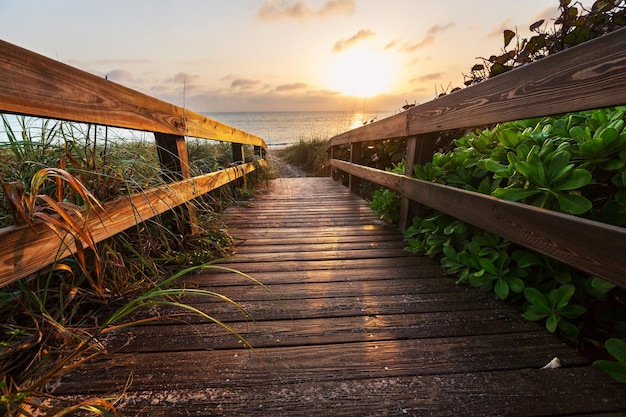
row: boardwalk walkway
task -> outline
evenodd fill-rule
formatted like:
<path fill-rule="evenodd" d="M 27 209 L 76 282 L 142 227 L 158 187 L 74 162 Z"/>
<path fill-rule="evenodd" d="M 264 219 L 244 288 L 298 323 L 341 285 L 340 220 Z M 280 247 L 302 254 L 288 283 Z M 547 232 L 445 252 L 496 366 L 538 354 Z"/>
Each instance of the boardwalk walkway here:
<path fill-rule="evenodd" d="M 268 285 L 284 303 L 277 302 L 268 292 L 235 274 L 208 272 L 187 277 L 185 285 L 213 290 L 238 300 L 255 316 L 256 324 L 244 320 L 238 311 L 223 303 L 189 299 L 196 306 L 234 326 L 256 347 L 256 355 L 218 327 L 188 316 L 193 325 L 172 321 L 132 329 L 132 340 L 120 350 L 96 360 L 83 369 L 64 377 L 56 393 L 122 397 L 118 406 L 121 415 L 164 416 L 273 416 L 277 415 L 300 416 L 514 416 L 621 415 L 626 412 L 626 393 L 622 386 L 586 364 L 582 357 L 539 325 L 525 321 L 518 312 L 480 292 L 458 286 L 429 260 L 406 255 L 400 234 L 379 222 L 364 202 L 328 178 L 291 178 L 275 180 L 249 207 L 232 208 L 226 220 L 241 241 L 226 266 L 248 273 Z M 561 369 L 539 369 L 557 356 L 563 365 Z M 108 342 L 119 345 L 125 334 Z"/>

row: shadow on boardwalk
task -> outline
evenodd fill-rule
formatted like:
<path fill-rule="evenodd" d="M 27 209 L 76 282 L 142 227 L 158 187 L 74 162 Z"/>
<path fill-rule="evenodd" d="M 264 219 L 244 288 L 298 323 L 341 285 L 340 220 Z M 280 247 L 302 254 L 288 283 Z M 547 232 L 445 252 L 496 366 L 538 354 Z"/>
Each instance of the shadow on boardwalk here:
<path fill-rule="evenodd" d="M 195 306 L 227 322 L 255 345 L 255 352 L 245 349 L 239 341 L 216 326 L 191 317 L 135 328 L 108 341 L 120 349 L 63 378 L 54 391 L 58 395 L 120 396 L 119 415 L 172 416 L 244 415 L 332 416 L 507 416 L 620 415 L 626 411 L 626 397 L 623 387 L 588 365 L 583 357 L 535 323 L 525 321 L 517 311 L 480 292 L 453 285 L 453 280 L 429 260 L 405 254 L 401 234 L 378 221 L 365 202 L 328 178 L 278 178 L 246 208 L 233 208 L 225 220 L 241 243 L 223 266 L 243 271 L 265 283 L 283 302 L 277 302 L 271 294 L 234 273 L 202 273 L 185 278 L 186 286 L 213 290 L 241 302 L 254 315 L 255 323 L 246 320 L 239 311 L 223 303 L 189 299 Z M 550 370 L 539 369 L 557 356 L 564 367 Z"/>

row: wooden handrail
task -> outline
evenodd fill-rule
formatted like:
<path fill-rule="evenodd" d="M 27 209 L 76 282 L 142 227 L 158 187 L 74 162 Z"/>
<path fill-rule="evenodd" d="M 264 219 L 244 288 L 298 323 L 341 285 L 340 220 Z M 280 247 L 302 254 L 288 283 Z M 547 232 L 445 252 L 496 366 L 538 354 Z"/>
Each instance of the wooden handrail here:
<path fill-rule="evenodd" d="M 153 132 L 163 167 L 178 174 L 179 181 L 128 196 L 123 196 L 105 204 L 103 210 L 92 210 L 80 224 L 91 233 L 92 239 L 97 243 L 149 218 L 183 204 L 187 204 L 188 218 L 193 219 L 195 214 L 191 200 L 223 185 L 237 180 L 255 169 L 255 164 L 244 162 L 242 145 L 253 145 L 256 154 L 262 158 L 268 147 L 261 138 L 186 109 L 181 108 L 0 40 L 0 112 L 49 118 Z M 0 286 L 6 285 L 39 270 L 76 251 L 74 237 L 58 235 L 44 223 L 36 222 L 32 225 L 8 227 L 0 230 Z M 242 162 L 238 166 L 191 178 L 185 140 L 185 136 L 231 142 L 236 151 L 235 162 Z"/>
<path fill-rule="evenodd" d="M 352 175 L 397 191 L 403 198 L 403 208 L 410 200 L 438 210 L 607 280 L 622 287 L 626 287 L 626 265 L 623 257 L 626 246 L 626 229 L 542 209 L 532 206 L 497 199 L 493 197 L 411 178 L 413 163 L 407 163 L 407 171 L 405 176 L 390 173 L 332 158 L 334 146 L 350 144 L 351 148 L 360 143 L 395 138 L 407 138 L 407 151 L 407 161 L 424 161 L 432 157 L 433 144 L 437 132 L 495 124 L 501 122 L 621 105 L 626 103 L 626 28 L 527 65 L 471 87 L 414 107 L 404 112 L 336 136 L 328 140 L 327 149 L 331 156 L 330 165 L 349 174 L 352 183 Z M 400 223 L 405 225 L 410 222 L 405 217 Z M 404 215 L 408 216 L 409 210 L 404 210 Z"/>
<path fill-rule="evenodd" d="M 86 72 L 0 40 L 0 112 L 30 115 L 86 123 L 90 123 L 144 131 L 187 136 L 258 146 L 267 151 L 267 146 L 261 138 L 191 111 L 157 99 Z"/>

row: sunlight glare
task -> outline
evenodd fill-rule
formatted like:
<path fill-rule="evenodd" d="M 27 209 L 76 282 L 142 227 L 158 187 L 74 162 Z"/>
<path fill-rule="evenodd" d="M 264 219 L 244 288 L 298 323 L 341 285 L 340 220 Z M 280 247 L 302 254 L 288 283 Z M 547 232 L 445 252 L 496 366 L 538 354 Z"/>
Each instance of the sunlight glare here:
<path fill-rule="evenodd" d="M 391 58 L 385 53 L 378 51 L 374 51 L 364 47 L 358 47 L 339 53 L 334 56 L 330 64 L 328 78 L 329 86 L 332 90 L 341 92 L 345 95 L 359 97 L 370 97 L 387 92 L 391 89 L 394 73 L 394 67 Z"/>

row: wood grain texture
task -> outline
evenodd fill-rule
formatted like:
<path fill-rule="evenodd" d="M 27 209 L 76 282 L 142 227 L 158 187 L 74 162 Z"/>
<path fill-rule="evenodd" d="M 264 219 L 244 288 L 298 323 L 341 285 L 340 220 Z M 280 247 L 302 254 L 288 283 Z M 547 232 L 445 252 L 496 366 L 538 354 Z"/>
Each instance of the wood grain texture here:
<path fill-rule="evenodd" d="M 89 230 L 96 243 L 114 235 L 132 226 L 189 201 L 205 193 L 228 183 L 254 170 L 255 166 L 251 163 L 150 189 L 142 193 L 119 197 L 103 205 L 103 209 L 96 209 L 87 214 L 84 226 L 85 230 Z M 30 226 L 17 226 L 0 229 L 0 288 L 21 278 L 36 272 L 58 260 L 75 252 L 76 248 L 72 235 L 59 236 L 45 224 L 37 222 Z"/>
<path fill-rule="evenodd" d="M 0 112 L 22 114 L 154 132 L 195 137 L 259 146 L 267 152 L 267 146 L 261 138 L 204 116 L 149 96 L 6 42 L 0 40 Z"/>
<path fill-rule="evenodd" d="M 624 251 L 626 247 L 626 229 L 528 205 L 499 199 L 494 197 L 391 173 L 338 160 L 332 160 L 331 165 L 340 169 L 399 192 L 402 196 L 423 204 L 559 260 L 594 275 L 601 277 L 622 287 L 626 287 Z"/>
<path fill-rule="evenodd" d="M 326 147 L 351 143 L 394 138 L 453 129 L 474 127 L 508 121 L 621 105 L 626 103 L 626 28 L 619 30 L 498 76 L 476 85 L 414 107 L 406 111 L 333 137 Z"/>
<path fill-rule="evenodd" d="M 182 278 L 181 287 L 213 290 L 239 301 L 251 314 L 255 322 L 246 319 L 236 307 L 216 300 L 187 295 L 183 300 L 236 328 L 254 344 L 255 352 L 243 348 L 240 342 L 214 325 L 169 306 L 159 314 L 183 313 L 173 318 L 109 334 L 102 341 L 112 353 L 68 374 L 54 385 L 53 394 L 75 401 L 89 396 L 121 397 L 118 403 L 120 415 L 180 416 L 201 415 L 309 416 L 314 415 L 373 416 L 430 415 L 457 416 L 556 416 L 626 412 L 626 397 L 622 386 L 592 367 L 574 350 L 536 323 L 524 321 L 517 310 L 475 289 L 459 286 L 428 258 L 406 257 L 398 247 L 398 257 L 360 259 L 350 252 L 369 251 L 380 235 L 386 245 L 392 233 L 400 244 L 402 235 L 374 219 L 369 226 L 356 219 L 358 226 L 309 226 L 309 216 L 297 223 L 301 207 L 314 207 L 320 217 L 331 216 L 335 207 L 358 205 L 359 199 L 328 178 L 277 180 L 248 207 L 232 207 L 225 221 L 236 220 L 241 234 L 250 237 L 236 246 L 243 253 L 230 257 L 222 264 L 260 279 L 282 302 L 243 276 L 213 268 Z M 289 220 L 290 228 L 265 224 L 257 234 L 254 223 L 240 221 L 251 214 L 269 210 L 278 203 L 278 224 Z M 557 355 L 565 367 L 548 371 L 539 369 Z M 263 259 L 247 260 L 244 255 L 263 255 Z M 298 232 L 307 243 L 293 243 Z M 144 311 L 137 315 L 138 320 L 155 313 Z M 58 399 L 48 402 L 52 408 L 61 406 Z M 271 235 L 272 246 L 265 246 L 267 235 Z M 338 242 L 336 253 L 328 246 Z M 321 194 L 335 198 L 316 199 Z M 364 213 L 358 209 L 355 219 Z"/>

